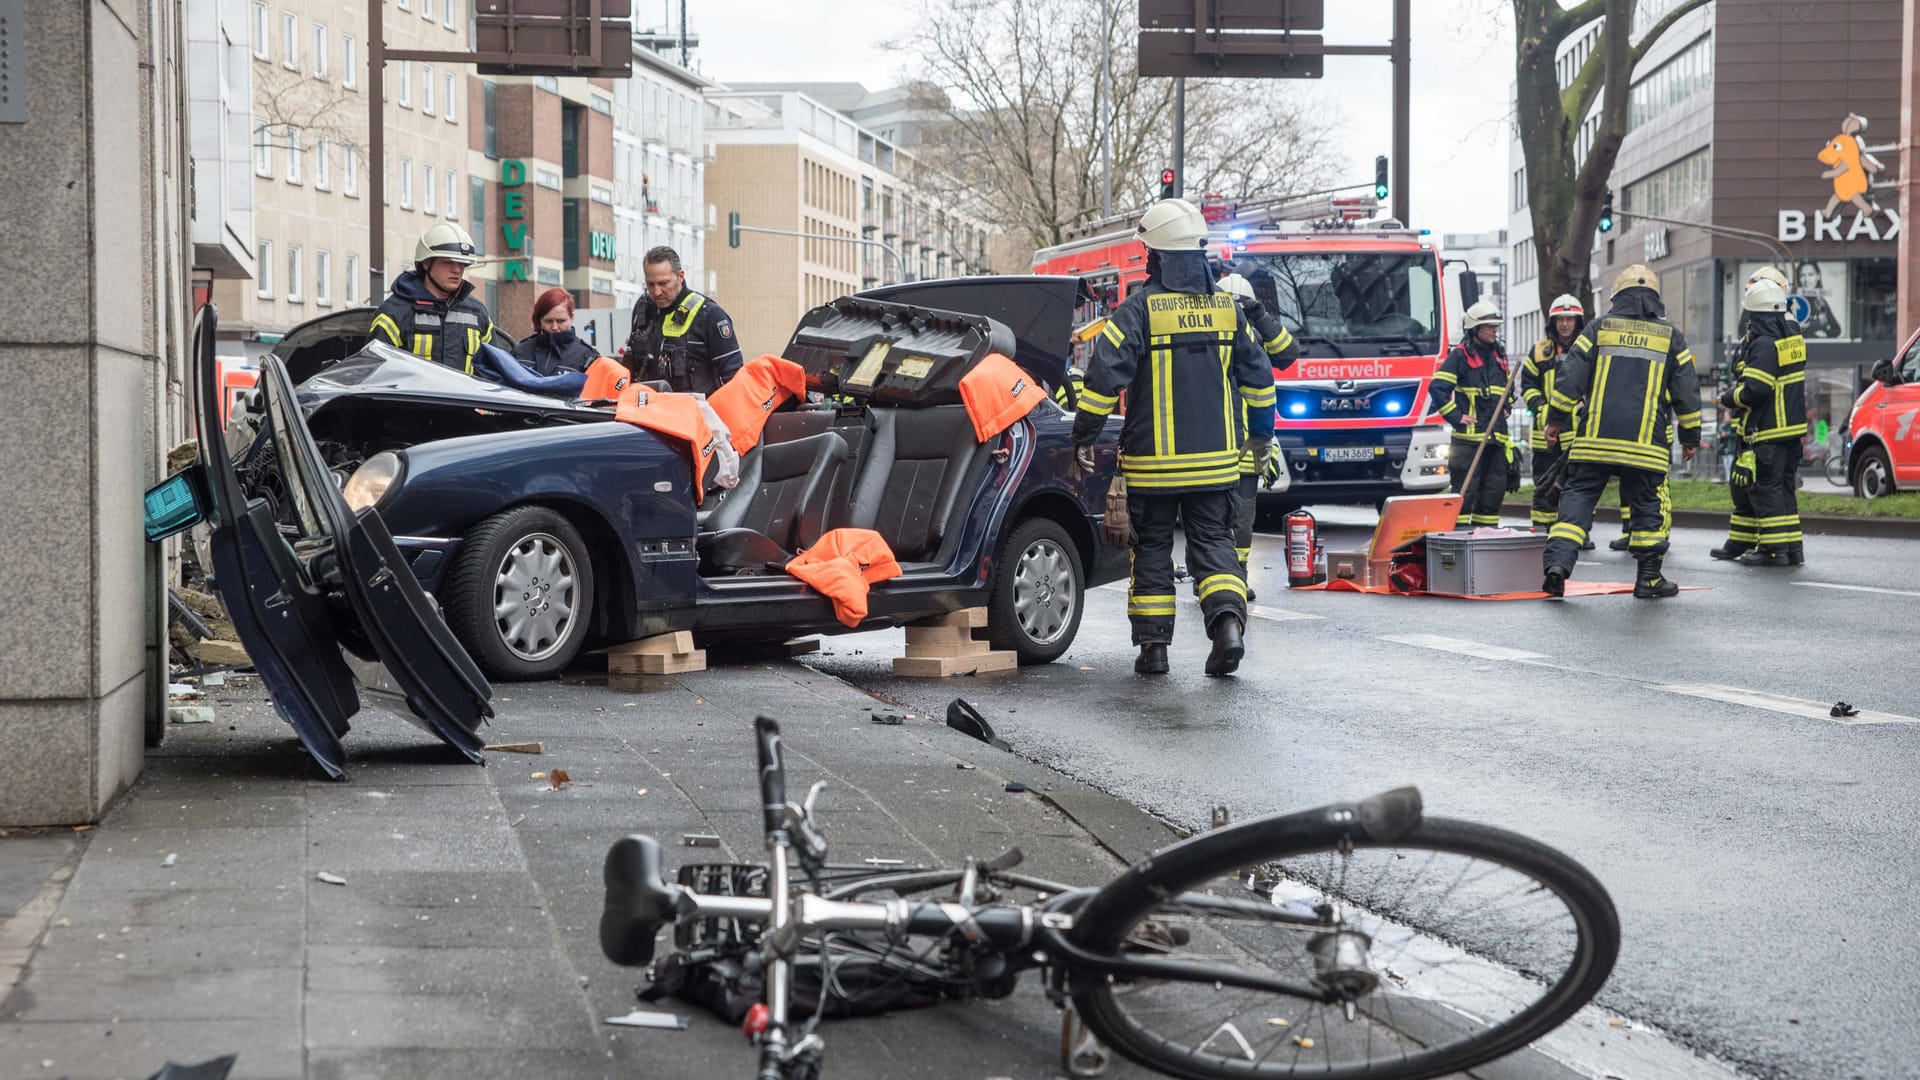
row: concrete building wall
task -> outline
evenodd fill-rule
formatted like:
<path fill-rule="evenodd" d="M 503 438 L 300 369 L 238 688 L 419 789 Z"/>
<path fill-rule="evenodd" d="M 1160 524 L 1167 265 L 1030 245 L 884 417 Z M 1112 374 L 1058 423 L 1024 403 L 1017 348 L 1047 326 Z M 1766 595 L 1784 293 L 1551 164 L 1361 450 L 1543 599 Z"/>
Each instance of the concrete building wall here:
<path fill-rule="evenodd" d="M 717 298 L 732 317 L 744 354 L 778 353 L 786 344 L 799 314 L 806 309 L 801 292 L 802 256 L 800 239 L 762 234 L 746 234 L 739 249 L 717 244 L 708 254 L 708 263 L 722 287 Z M 707 197 L 717 206 L 741 212 L 743 219 L 762 227 L 801 231 L 800 185 L 802 156 L 797 145 L 731 145 L 720 145 L 706 178 Z"/>
<path fill-rule="evenodd" d="M 0 186 L 15 207 L 33 207 L 32 226 L 0 231 L 0 257 L 10 269 L 6 302 L 0 305 L 0 362 L 10 379 L 8 420 L 0 425 L 0 456 L 9 466 L 9 518 L 18 528 L 0 565 L 0 588 L 13 599 L 0 625 L 0 825 L 48 825 L 91 821 L 139 775 L 144 726 L 165 707 L 159 548 L 142 542 L 139 494 L 158 477 L 163 449 L 178 437 L 190 256 L 184 35 L 179 6 L 114 0 L 33 0 L 14 41 L 24 45 L 16 86 L 25 83 L 25 122 L 0 122 Z"/>

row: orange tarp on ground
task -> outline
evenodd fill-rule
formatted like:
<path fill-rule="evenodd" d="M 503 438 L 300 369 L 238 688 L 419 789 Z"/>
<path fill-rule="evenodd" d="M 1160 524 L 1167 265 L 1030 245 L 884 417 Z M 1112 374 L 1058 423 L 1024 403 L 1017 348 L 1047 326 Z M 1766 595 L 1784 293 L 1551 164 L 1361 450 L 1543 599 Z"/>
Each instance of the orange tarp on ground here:
<path fill-rule="evenodd" d="M 869 585 L 901 575 L 902 571 L 884 538 L 872 529 L 840 528 L 826 532 L 815 545 L 805 550 L 786 564 L 785 571 L 833 600 L 837 620 L 850 627 L 856 626 L 867 616 Z"/>
<path fill-rule="evenodd" d="M 977 441 L 985 443 L 1027 415 L 1046 394 L 1027 373 L 1006 356 L 991 352 L 959 381 L 959 389 L 976 433 Z"/>
<path fill-rule="evenodd" d="M 768 417 L 785 402 L 805 395 L 805 370 L 798 364 L 777 356 L 762 355 L 744 364 L 728 382 L 708 397 L 708 401 L 729 431 L 732 447 L 742 455 L 758 443 Z"/>
<path fill-rule="evenodd" d="M 703 500 L 707 471 L 716 449 L 717 438 L 712 432 L 694 395 L 679 393 L 664 393 L 631 382 L 619 396 L 616 417 L 619 421 L 642 427 L 681 441 L 690 448 L 694 475 L 692 487 L 696 505 Z"/>

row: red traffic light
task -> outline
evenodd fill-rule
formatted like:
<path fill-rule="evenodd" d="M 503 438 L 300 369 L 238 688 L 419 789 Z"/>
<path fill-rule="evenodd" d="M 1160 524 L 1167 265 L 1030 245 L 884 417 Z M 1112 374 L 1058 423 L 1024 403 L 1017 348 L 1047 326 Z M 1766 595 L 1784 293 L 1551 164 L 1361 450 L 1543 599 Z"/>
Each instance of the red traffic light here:
<path fill-rule="evenodd" d="M 1164 169 L 1161 175 L 1161 184 L 1169 186 L 1173 184 L 1175 179 L 1175 173 L 1173 169 Z"/>

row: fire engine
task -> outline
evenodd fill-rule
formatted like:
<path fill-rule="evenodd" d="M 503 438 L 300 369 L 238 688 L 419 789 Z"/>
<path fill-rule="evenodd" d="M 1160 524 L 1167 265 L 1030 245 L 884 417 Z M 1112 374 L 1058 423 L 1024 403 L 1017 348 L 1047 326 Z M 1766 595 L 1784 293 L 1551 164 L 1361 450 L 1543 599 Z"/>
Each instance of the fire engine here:
<path fill-rule="evenodd" d="M 1377 198 L 1321 196 L 1232 205 L 1210 195 L 1200 205 L 1210 224 L 1209 254 L 1220 261 L 1220 271 L 1245 275 L 1265 309 L 1277 314 L 1298 342 L 1298 361 L 1277 376 L 1276 446 L 1284 457 L 1288 478 L 1284 493 L 1263 493 L 1263 503 L 1376 503 L 1392 495 L 1438 491 L 1446 487 L 1449 434 L 1442 420 L 1426 412 L 1430 380 L 1451 345 L 1441 251 L 1427 231 L 1409 229 L 1396 220 L 1377 218 Z M 1095 300 L 1080 312 L 1084 322 L 1099 318 L 1146 280 L 1146 248 L 1134 235 L 1137 213 L 1092 223 L 1066 242 L 1035 254 L 1035 273 L 1078 275 L 1087 281 Z"/>

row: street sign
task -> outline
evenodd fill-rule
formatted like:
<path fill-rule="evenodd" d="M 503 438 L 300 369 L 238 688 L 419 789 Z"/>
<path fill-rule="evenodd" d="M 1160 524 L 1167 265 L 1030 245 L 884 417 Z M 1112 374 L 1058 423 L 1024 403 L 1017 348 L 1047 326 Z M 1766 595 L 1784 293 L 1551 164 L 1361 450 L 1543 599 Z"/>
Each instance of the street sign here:
<path fill-rule="evenodd" d="M 1223 31 L 1269 30 L 1309 31 L 1323 29 L 1325 0 L 1213 0 L 1208 6 L 1210 20 L 1209 29 Z M 1139 0 L 1139 25 L 1141 29 L 1170 30 L 1194 30 L 1195 5 L 1191 0 Z"/>
<path fill-rule="evenodd" d="M 1322 43 L 1321 35 L 1307 34 L 1279 35 L 1242 33 L 1197 35 L 1190 32 L 1147 31 L 1138 34 L 1138 73 L 1145 77 L 1241 78 L 1322 78 L 1325 57 L 1318 51 Z M 1314 51 L 1307 56 L 1285 51 L 1290 45 L 1311 47 Z"/>
<path fill-rule="evenodd" d="M 1807 322 L 1811 313 L 1810 301 L 1802 295 L 1795 294 L 1786 297 L 1787 313 L 1792 320 L 1803 325 Z"/>
<path fill-rule="evenodd" d="M 482 75 L 541 75 L 613 78 L 632 77 L 631 0 L 473 0 L 476 71 Z"/>

